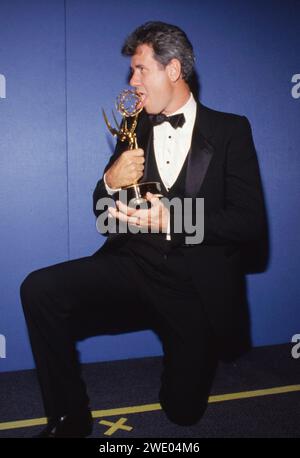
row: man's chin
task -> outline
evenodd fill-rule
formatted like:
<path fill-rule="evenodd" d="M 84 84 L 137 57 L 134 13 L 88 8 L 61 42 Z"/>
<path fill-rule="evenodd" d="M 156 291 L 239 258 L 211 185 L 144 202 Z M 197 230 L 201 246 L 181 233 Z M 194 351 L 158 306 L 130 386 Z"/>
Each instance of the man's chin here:
<path fill-rule="evenodd" d="M 156 109 L 146 104 L 145 104 L 143 108 L 145 112 L 149 115 L 155 115 L 159 113 L 160 112 Z"/>
<path fill-rule="evenodd" d="M 151 109 L 144 106 L 144 108 L 145 112 L 149 115 L 156 115 L 160 113 L 156 110 Z"/>

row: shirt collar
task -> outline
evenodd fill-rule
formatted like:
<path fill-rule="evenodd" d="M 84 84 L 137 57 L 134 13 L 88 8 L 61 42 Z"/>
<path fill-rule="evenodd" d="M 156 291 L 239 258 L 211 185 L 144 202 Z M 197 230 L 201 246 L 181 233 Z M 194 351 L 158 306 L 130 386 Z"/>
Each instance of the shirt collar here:
<path fill-rule="evenodd" d="M 186 103 L 183 106 L 173 113 L 171 115 L 182 113 L 184 114 L 186 119 L 189 119 L 194 113 L 196 109 L 196 103 L 194 97 L 192 93 L 190 93 L 190 97 Z"/>

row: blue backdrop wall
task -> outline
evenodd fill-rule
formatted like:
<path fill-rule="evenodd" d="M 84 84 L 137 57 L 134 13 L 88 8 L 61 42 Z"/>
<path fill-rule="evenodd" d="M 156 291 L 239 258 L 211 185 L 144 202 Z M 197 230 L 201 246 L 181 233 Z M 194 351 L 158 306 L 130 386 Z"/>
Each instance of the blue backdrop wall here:
<path fill-rule="evenodd" d="M 148 20 L 161 20 L 179 25 L 187 32 L 195 48 L 203 103 L 215 109 L 246 115 L 251 122 L 263 178 L 270 226 L 270 261 L 266 272 L 247 277 L 254 345 L 288 342 L 293 334 L 300 332 L 300 283 L 298 279 L 300 263 L 299 199 L 300 195 L 299 115 L 300 109 L 300 56 L 298 42 L 298 24 L 300 2 L 296 0 L 279 1 L 195 0 L 140 0 L 104 2 L 100 0 L 2 0 L 0 4 L 0 207 L 0 314 L 0 372 L 34 367 L 19 298 L 19 284 L 30 271 L 51 264 L 92 254 L 105 240 L 97 233 L 92 208 L 92 192 L 113 149 L 113 141 L 106 131 L 101 115 L 101 106 L 109 111 L 118 92 L 125 86 L 129 62 L 119 54 L 124 37 L 139 24 Z M 151 330 L 123 335 L 90 338 L 79 345 L 83 362 L 109 360 L 162 354 L 160 343 Z"/>

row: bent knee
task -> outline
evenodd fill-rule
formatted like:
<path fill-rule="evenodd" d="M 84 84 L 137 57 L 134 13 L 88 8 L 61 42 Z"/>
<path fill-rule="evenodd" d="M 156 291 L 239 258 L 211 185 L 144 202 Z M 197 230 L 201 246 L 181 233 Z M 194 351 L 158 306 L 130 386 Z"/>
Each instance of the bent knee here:
<path fill-rule="evenodd" d="M 161 406 L 167 417 L 170 421 L 178 425 L 183 426 L 190 426 L 194 425 L 200 421 L 204 414 L 207 408 L 208 402 L 208 398 L 196 399 L 185 399 L 181 397 L 172 397 L 164 396 L 160 393 L 160 400 Z"/>
<path fill-rule="evenodd" d="M 20 294 L 23 305 L 27 304 L 30 300 L 38 295 L 42 292 L 49 290 L 49 277 L 46 272 L 46 269 L 40 269 L 35 271 L 34 271 L 27 275 L 23 281 L 20 286 Z"/>

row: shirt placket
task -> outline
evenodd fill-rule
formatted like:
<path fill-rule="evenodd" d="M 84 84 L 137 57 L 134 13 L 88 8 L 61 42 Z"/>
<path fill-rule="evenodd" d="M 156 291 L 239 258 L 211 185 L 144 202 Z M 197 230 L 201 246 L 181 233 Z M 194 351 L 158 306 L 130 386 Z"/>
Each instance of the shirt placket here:
<path fill-rule="evenodd" d="M 165 145 L 166 145 L 164 153 L 164 168 L 166 171 L 166 179 L 167 189 L 168 191 L 171 186 L 172 178 L 172 169 L 174 166 L 173 161 L 174 139 L 174 130 L 170 124 L 167 124 L 166 133 L 166 138 Z"/>

